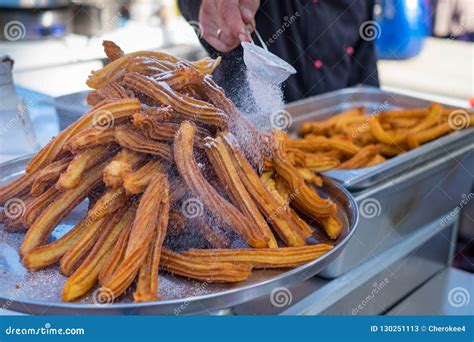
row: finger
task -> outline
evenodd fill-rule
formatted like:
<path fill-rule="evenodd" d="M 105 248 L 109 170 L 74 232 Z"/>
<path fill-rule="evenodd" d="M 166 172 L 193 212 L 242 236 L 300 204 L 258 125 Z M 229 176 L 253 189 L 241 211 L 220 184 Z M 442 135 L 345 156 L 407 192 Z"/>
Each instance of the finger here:
<path fill-rule="evenodd" d="M 237 0 L 233 0 L 231 1 L 223 1 L 219 2 L 220 5 L 218 6 L 219 12 L 219 17 L 218 21 L 222 20 L 223 27 L 226 27 L 230 32 L 231 37 L 238 41 L 239 34 L 245 34 L 244 23 L 240 12 L 239 1 Z"/>
<path fill-rule="evenodd" d="M 225 43 L 213 36 L 209 36 L 211 37 L 205 38 L 205 39 L 212 47 L 221 52 L 228 52 L 234 49 L 236 47 L 229 45 L 225 44 Z"/>
<path fill-rule="evenodd" d="M 253 21 L 254 23 L 254 13 L 253 13 L 247 8 L 243 6 L 240 6 L 240 10 L 242 19 L 244 23 L 249 24 L 251 24 Z"/>

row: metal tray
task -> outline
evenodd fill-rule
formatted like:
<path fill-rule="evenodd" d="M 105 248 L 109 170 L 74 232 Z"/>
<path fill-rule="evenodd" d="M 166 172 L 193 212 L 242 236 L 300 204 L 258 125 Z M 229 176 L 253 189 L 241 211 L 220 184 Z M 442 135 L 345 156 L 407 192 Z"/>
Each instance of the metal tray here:
<path fill-rule="evenodd" d="M 455 214 L 463 207 L 463 202 L 471 190 L 473 169 L 468 168 L 469 161 L 474 154 L 474 142 L 449 154 L 442 156 L 401 174 L 370 188 L 353 194 L 359 207 L 360 215 L 357 230 L 342 253 L 323 270 L 318 275 L 327 278 L 336 278 L 353 269 L 365 261 L 375 259 L 382 263 L 387 262 L 379 256 L 388 249 L 404 240 L 441 216 L 448 213 Z"/>
<path fill-rule="evenodd" d="M 161 272 L 159 286 L 162 301 L 143 303 L 132 303 L 130 292 L 118 303 L 105 305 L 101 304 L 94 304 L 94 295 L 89 295 L 78 303 L 63 303 L 60 298 L 61 290 L 66 278 L 59 273 L 57 267 L 51 267 L 41 271 L 30 273 L 21 265 L 17 251 L 24 234 L 7 233 L 0 227 L 0 308 L 34 314 L 171 314 L 169 315 L 207 313 L 234 306 L 261 297 L 270 295 L 273 290 L 287 287 L 303 281 L 315 275 L 340 254 L 353 234 L 358 221 L 357 205 L 351 195 L 338 183 L 325 178 L 325 185 L 322 189 L 322 195 L 330 196 L 340 208 L 341 217 L 347 229 L 335 244 L 335 248 L 320 258 L 297 268 L 289 270 L 255 270 L 247 281 L 236 284 L 213 284 L 198 282 Z M 22 174 L 29 158 L 22 158 L 0 165 L 0 184 L 5 184 Z M 76 224 L 88 206 L 84 203 L 70 214 L 51 235 L 56 238 Z"/>
<path fill-rule="evenodd" d="M 324 119 L 346 110 L 357 107 L 364 106 L 369 114 L 381 111 L 394 109 L 423 107 L 429 105 L 431 101 L 421 99 L 405 95 L 384 91 L 378 88 L 363 86 L 348 88 L 309 98 L 289 104 L 286 108 L 293 118 L 289 133 L 295 133 L 302 123 L 319 119 Z M 332 170 L 324 173 L 327 177 L 337 180 L 350 190 L 362 190 L 405 171 L 413 168 L 441 155 L 449 153 L 474 141 L 474 128 L 455 132 L 440 138 L 372 167 L 349 170 Z M 442 104 L 448 107 L 453 107 L 446 104 Z"/>

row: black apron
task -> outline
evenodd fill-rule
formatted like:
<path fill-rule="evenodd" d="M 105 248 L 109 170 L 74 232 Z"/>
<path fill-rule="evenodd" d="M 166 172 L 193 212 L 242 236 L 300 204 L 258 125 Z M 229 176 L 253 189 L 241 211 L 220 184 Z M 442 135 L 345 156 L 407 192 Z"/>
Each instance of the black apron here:
<path fill-rule="evenodd" d="M 374 46 L 374 42 L 362 39 L 359 33 L 360 26 L 373 18 L 374 0 L 262 0 L 255 18 L 257 29 L 271 52 L 282 58 L 295 67 L 297 74 L 292 76 L 285 82 L 283 90 L 287 102 L 358 84 L 379 86 Z M 215 79 L 226 91 L 227 95 L 238 104 L 246 87 L 246 79 L 241 46 L 228 53 L 218 52 L 201 39 L 203 45 L 212 57 L 222 56 L 223 62 L 214 74 Z M 179 0 L 179 6 L 184 17 L 189 21 L 198 21 L 201 0 Z"/>

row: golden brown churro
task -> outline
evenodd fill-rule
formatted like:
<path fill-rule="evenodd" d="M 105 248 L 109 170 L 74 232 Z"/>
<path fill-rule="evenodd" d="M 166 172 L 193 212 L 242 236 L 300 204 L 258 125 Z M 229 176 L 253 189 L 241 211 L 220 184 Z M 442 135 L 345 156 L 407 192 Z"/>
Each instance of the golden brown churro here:
<path fill-rule="evenodd" d="M 427 142 L 438 138 L 456 130 L 466 129 L 474 125 L 474 114 L 466 110 L 444 107 L 436 102 L 424 108 L 413 108 L 382 111 L 378 108 L 372 113 L 362 108 L 353 109 L 330 117 L 324 120 L 305 123 L 300 127 L 300 134 L 305 138 L 301 139 L 289 139 L 288 148 L 300 150 L 305 154 L 306 166 L 314 171 L 319 172 L 335 169 L 353 169 L 373 166 L 383 162 L 388 158 L 394 157 L 409 150 L 414 149 Z M 326 157 L 333 158 L 325 162 L 320 158 L 324 153 L 332 153 Z M 459 122 L 459 127 L 456 126 L 455 121 Z M 375 153 L 378 146 L 379 154 Z M 317 163 L 322 163 L 321 168 Z"/>
<path fill-rule="evenodd" d="M 211 210 L 213 214 L 235 230 L 239 234 L 253 247 L 266 247 L 267 241 L 261 232 L 257 230 L 249 220 L 230 203 L 219 194 L 207 181 L 201 173 L 193 155 L 193 145 L 194 135 L 196 128 L 191 122 L 183 122 L 175 138 L 174 147 L 175 161 L 181 175 L 192 192 L 201 199 L 206 206 Z"/>
<path fill-rule="evenodd" d="M 247 120 L 209 75 L 220 64 L 220 58 L 189 62 L 163 53 L 142 51 L 126 54 L 113 42 L 105 41 L 103 46 L 110 63 L 100 70 L 92 73 L 87 82 L 92 89 L 86 101 L 94 107 L 56 136 L 29 162 L 24 175 L 0 189 L 0 205 L 4 206 L 0 219 L 7 231 L 18 231 L 28 228 L 20 248 L 21 262 L 31 272 L 59 263 L 59 270 L 68 277 L 62 292 L 62 301 L 75 301 L 85 296 L 98 284 L 94 299 L 119 300 L 124 293 L 133 293 L 134 302 L 159 300 L 158 285 L 159 271 L 209 282 L 238 282 L 248 279 L 253 267 L 292 267 L 314 259 L 331 249 L 328 245 L 305 246 L 314 230 L 302 217 L 317 221 L 333 239 L 341 234 L 342 226 L 331 200 L 321 198 L 311 185 L 322 185 L 323 178 L 314 173 L 359 156 L 364 150 L 358 141 L 349 141 L 343 137 L 365 119 L 361 112 L 328 125 L 327 137 L 313 139 L 310 143 L 297 140 L 289 150 L 284 148 L 288 138 L 283 134 L 261 132 Z M 407 136 L 407 144 L 417 144 L 425 138 L 419 134 L 438 126 L 434 123 L 449 116 L 438 108 L 436 114 L 426 114 L 428 123 L 410 122 L 405 118 L 390 117 L 381 121 L 382 129 L 389 130 L 396 126 L 422 130 L 414 136 Z M 78 223 L 56 241 L 48 241 L 52 231 L 75 208 L 88 210 Z M 392 145 L 382 144 L 365 128 L 363 139 L 380 149 L 369 161 L 375 163 L 388 154 L 398 152 Z M 166 248 L 180 249 L 197 245 L 192 240 L 211 249 L 196 256 L 176 253 Z M 25 212 L 9 212 L 8 200 L 16 200 Z M 229 260 L 226 250 L 237 244 L 248 245 L 248 249 L 236 249 Z M 198 206 L 196 212 L 184 212 L 190 201 Z M 216 252 L 222 260 L 206 259 L 206 253 Z M 127 290 L 136 283 L 134 292 Z M 328 136 L 333 130 L 338 136 Z"/>
<path fill-rule="evenodd" d="M 163 249 L 162 254 L 162 260 L 161 267 L 165 270 L 171 273 L 207 282 L 237 282 L 242 281 L 248 278 L 251 272 L 251 267 L 241 264 L 237 264 L 225 262 L 205 261 L 201 261 L 195 258 L 190 258 L 184 255 L 175 253 L 167 249 Z"/>
<path fill-rule="evenodd" d="M 192 249 L 182 253 L 186 257 L 203 261 L 226 262 L 249 265 L 254 268 L 270 268 L 295 267 L 313 260 L 321 256 L 333 248 L 333 246 L 326 244 L 313 245 L 298 247 L 267 248 L 259 249 Z"/>

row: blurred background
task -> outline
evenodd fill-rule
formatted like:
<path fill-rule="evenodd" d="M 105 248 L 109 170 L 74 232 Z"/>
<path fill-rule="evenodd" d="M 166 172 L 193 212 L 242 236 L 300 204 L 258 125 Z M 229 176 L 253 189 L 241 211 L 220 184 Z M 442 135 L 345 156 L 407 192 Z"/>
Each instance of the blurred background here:
<path fill-rule="evenodd" d="M 101 43 L 103 39 L 113 40 L 128 51 L 144 49 L 155 49 L 166 50 L 181 57 L 196 58 L 205 53 L 200 45 L 193 28 L 181 16 L 175 0 L 0 0 L 0 53 L 9 55 L 15 60 L 14 75 L 16 84 L 54 96 L 61 96 L 86 89 L 84 81 L 90 70 L 99 68 L 104 62 Z M 473 47 L 468 42 L 474 38 L 474 2 L 470 0 L 380 0 L 375 9 L 375 17 L 381 30 L 377 33 L 377 50 L 380 60 L 379 65 L 380 79 L 383 86 L 434 93 L 466 100 L 472 96 L 473 58 Z"/>
<path fill-rule="evenodd" d="M 105 39 L 114 41 L 127 52 L 139 50 L 160 50 L 186 59 L 197 59 L 207 54 L 200 44 L 195 31 L 199 25 L 190 25 L 182 18 L 175 0 L 0 0 L 0 92 L 1 128 L 0 163 L 20 155 L 33 152 L 73 121 L 87 109 L 84 93 L 87 89 L 85 81 L 90 71 L 101 68 L 106 62 L 101 43 Z M 442 101 L 449 99 L 450 103 L 465 107 L 474 106 L 474 44 L 474 0 L 379 0 L 374 10 L 375 32 L 366 32 L 376 40 L 380 81 L 383 88 L 412 95 L 429 94 L 433 100 Z M 464 269 L 473 270 L 474 250 L 473 243 L 474 209 L 465 218 L 463 239 L 457 247 L 464 252 L 457 262 Z M 18 141 L 15 147 L 5 141 Z M 20 108 L 21 115 L 10 114 Z"/>

